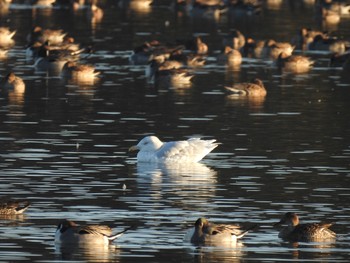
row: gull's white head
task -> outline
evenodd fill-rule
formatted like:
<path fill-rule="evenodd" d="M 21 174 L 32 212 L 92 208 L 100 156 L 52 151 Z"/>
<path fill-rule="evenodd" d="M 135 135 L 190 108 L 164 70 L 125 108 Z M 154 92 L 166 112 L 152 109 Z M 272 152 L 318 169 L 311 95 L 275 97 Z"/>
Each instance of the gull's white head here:
<path fill-rule="evenodd" d="M 153 152 L 154 151 L 158 150 L 163 144 L 156 136 L 146 136 L 136 145 L 129 148 L 129 150 L 137 150 L 146 152 L 149 151 Z"/>

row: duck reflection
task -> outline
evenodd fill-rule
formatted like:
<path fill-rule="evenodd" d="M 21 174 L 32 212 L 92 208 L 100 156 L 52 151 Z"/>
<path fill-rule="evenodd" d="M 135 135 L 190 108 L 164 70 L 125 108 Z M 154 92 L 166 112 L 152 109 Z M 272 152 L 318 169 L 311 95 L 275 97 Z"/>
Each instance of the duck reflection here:
<path fill-rule="evenodd" d="M 9 214 L 0 214 L 0 224 L 3 226 L 9 226 L 13 227 L 14 226 L 18 226 L 22 225 L 22 223 L 26 222 L 27 218 L 26 215 L 22 214 L 15 214 L 17 215 Z"/>
<path fill-rule="evenodd" d="M 226 96 L 226 101 L 227 105 L 231 106 L 246 107 L 250 108 L 250 109 L 255 111 L 259 111 L 263 110 L 266 97 L 264 96 L 257 96 L 253 97 L 245 96 L 239 96 L 230 94 Z"/>
<path fill-rule="evenodd" d="M 105 245 L 107 246 L 92 244 L 86 244 L 78 246 L 66 246 L 56 245 L 55 248 L 57 258 L 64 260 L 84 260 L 88 262 L 111 262 L 112 259 L 115 263 L 116 257 L 119 253 L 117 246 L 113 245 Z"/>
<path fill-rule="evenodd" d="M 289 249 L 293 249 L 291 251 L 292 255 L 291 255 L 293 259 L 304 259 L 302 260 L 310 259 L 315 260 L 324 258 L 328 258 L 330 256 L 331 252 L 335 247 L 335 242 L 314 242 L 310 243 L 302 242 L 283 242 L 282 246 Z"/>
<path fill-rule="evenodd" d="M 203 263 L 206 262 L 241 262 L 241 258 L 244 254 L 242 250 L 243 246 L 241 242 L 237 243 L 235 247 L 197 247 L 188 250 L 189 254 L 193 255 L 194 261 L 195 262 Z"/>
<path fill-rule="evenodd" d="M 181 206 L 204 206 L 208 209 L 207 204 L 211 198 L 215 196 L 217 177 L 216 179 L 217 172 L 201 163 L 137 163 L 137 182 L 140 186 L 140 189 L 144 189 L 145 194 L 149 194 L 154 199 L 163 200 L 163 194 L 168 194 L 175 195 L 174 197 L 168 196 L 167 199 L 174 198 L 179 202 L 180 199 Z"/>
<path fill-rule="evenodd" d="M 24 103 L 25 88 L 25 84 L 23 80 L 12 72 L 10 72 L 4 77 L 0 80 L 0 91 L 3 96 L 8 96 L 9 103 L 10 105 L 14 105 L 22 107 Z"/>

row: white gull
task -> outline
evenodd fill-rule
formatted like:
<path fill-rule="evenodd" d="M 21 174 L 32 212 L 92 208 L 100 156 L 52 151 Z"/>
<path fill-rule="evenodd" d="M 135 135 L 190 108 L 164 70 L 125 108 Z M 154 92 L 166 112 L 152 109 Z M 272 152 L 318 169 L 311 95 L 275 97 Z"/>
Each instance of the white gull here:
<path fill-rule="evenodd" d="M 198 162 L 202 159 L 215 148 L 218 146 L 215 139 L 209 140 L 203 140 L 199 138 L 191 138 L 187 140 L 177 141 L 163 142 L 159 140 L 156 136 L 146 136 L 136 145 L 129 148 L 129 151 L 138 150 L 137 159 L 138 162 L 190 162 L 194 163 Z"/>

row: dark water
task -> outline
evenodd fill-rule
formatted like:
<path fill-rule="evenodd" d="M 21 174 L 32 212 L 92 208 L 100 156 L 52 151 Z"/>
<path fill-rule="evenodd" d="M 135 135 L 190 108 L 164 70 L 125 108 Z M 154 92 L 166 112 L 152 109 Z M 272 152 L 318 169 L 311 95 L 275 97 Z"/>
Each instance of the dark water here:
<path fill-rule="evenodd" d="M 116 1 L 99 1 L 105 13 L 101 22 L 94 22 L 88 19 L 85 10 L 69 11 L 14 3 L 9 10 L 1 13 L 0 24 L 17 30 L 15 37 L 16 44 L 0 62 L 0 76 L 11 69 L 24 79 L 26 86 L 25 93 L 3 90 L 0 100 L 0 195 L 29 200 L 33 204 L 23 217 L 0 219 L 0 262 L 19 261 L 48 262 L 65 260 L 111 262 L 165 261 L 180 262 L 301 261 L 348 262 L 350 250 L 350 137 L 350 88 L 348 80 L 342 78 L 342 68 L 328 68 L 329 54 L 323 52 L 308 54 L 317 60 L 310 74 L 301 75 L 281 74 L 267 61 L 245 58 L 240 68 L 232 69 L 216 65 L 214 56 L 221 47 L 222 34 L 233 28 L 239 29 L 248 37 L 289 41 L 301 26 L 331 30 L 335 35 L 349 40 L 350 17 L 343 17 L 337 26 L 320 25 L 315 19 L 313 6 L 301 1 L 283 1 L 280 7 L 265 6 L 262 14 L 255 16 L 232 17 L 224 16 L 218 20 L 195 17 L 169 9 L 167 0 L 147 10 Z M 130 66 L 128 59 L 133 47 L 147 40 L 156 39 L 167 42 L 189 37 L 199 33 L 211 50 L 205 67 L 195 70 L 192 86 L 185 88 L 155 88 L 146 81 L 143 66 Z M 101 73 L 97 83 L 79 85 L 35 70 L 32 61 L 28 61 L 25 54 L 26 36 L 34 25 L 50 28 L 60 28 L 75 38 L 76 42 L 93 46 L 94 53 L 83 57 L 81 61 L 93 64 Z M 127 149 L 147 134 L 157 134 L 163 141 L 185 139 L 192 136 L 216 139 L 222 144 L 199 164 L 190 166 L 170 166 L 138 165 Z M 53 238 L 58 221 L 65 218 L 82 223 L 106 224 L 120 230 L 129 225 L 138 225 L 137 229 L 125 234 L 106 251 L 94 247 L 70 251 L 55 249 Z M 254 223 L 261 225 L 259 229 L 246 236 L 237 248 L 195 247 L 182 241 L 184 234 L 197 218 L 205 216 L 215 222 Z M 282 242 L 273 226 L 287 210 L 299 213 L 303 222 L 332 221 L 337 223 L 331 228 L 339 234 L 336 243 L 301 243 L 294 245 Z M 235 82 L 248 81 L 254 77 L 262 78 L 269 94 L 263 99 L 231 98 L 224 92 L 224 86 Z"/>

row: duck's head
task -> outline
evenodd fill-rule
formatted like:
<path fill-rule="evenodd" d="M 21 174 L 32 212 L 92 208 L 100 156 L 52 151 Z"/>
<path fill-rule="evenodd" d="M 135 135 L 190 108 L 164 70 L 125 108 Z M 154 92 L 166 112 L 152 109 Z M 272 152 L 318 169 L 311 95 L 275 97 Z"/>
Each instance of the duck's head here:
<path fill-rule="evenodd" d="M 209 221 L 205 218 L 198 218 L 195 223 L 195 228 L 200 229 L 201 229 L 205 226 L 208 225 Z"/>
<path fill-rule="evenodd" d="M 288 212 L 287 212 L 278 223 L 275 224 L 275 226 L 282 225 L 284 224 L 290 226 L 297 226 L 299 223 L 299 219 L 296 213 Z"/>

